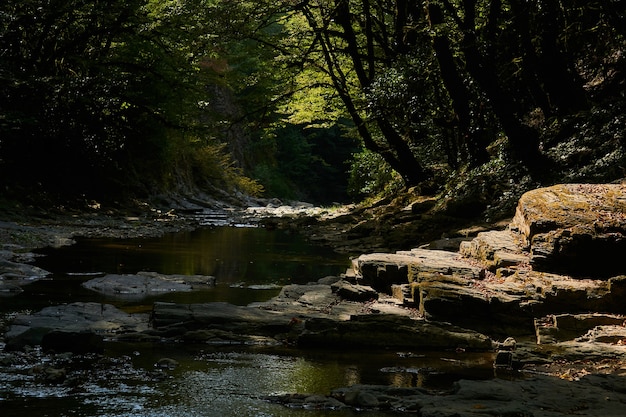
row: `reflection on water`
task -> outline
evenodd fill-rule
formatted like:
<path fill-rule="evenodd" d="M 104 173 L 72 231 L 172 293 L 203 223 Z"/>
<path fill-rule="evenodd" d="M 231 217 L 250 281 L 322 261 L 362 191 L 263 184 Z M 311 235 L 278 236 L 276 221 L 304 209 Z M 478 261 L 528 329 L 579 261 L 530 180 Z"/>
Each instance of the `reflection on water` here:
<path fill-rule="evenodd" d="M 30 415 L 57 417 L 74 415 L 111 417 L 210 416 L 223 417 L 264 416 L 287 417 L 353 416 L 358 413 L 346 411 L 294 410 L 264 401 L 266 395 L 300 392 L 327 394 L 334 388 L 356 384 L 390 384 L 398 386 L 419 386 L 432 389 L 446 389 L 457 378 L 489 378 L 493 376 L 491 355 L 447 352 L 411 354 L 385 351 L 379 352 L 302 350 L 285 347 L 231 347 L 148 344 L 108 343 L 106 364 L 92 364 L 70 384 L 46 387 L 36 382 L 26 366 L 22 372 L 7 373 L 0 365 L 0 408 L 2 417 Z M 129 312 L 148 311 L 155 300 L 185 303 L 225 301 L 241 305 L 268 299 L 278 293 L 280 286 L 291 283 L 304 283 L 344 272 L 350 260 L 327 249 L 311 245 L 299 236 L 280 231 L 268 231 L 263 229 L 219 227 L 169 235 L 156 239 L 113 240 L 109 239 L 85 239 L 70 247 L 41 251 L 48 256 L 37 259 L 37 265 L 54 273 L 52 279 L 34 283 L 26 287 L 24 293 L 2 300 L 1 311 L 37 310 L 49 305 L 80 301 L 111 302 Z M 189 293 L 170 293 L 142 300 L 128 300 L 100 295 L 83 288 L 81 283 L 93 277 L 93 273 L 134 273 L 142 270 L 170 274 L 193 274 L 212 275 L 217 278 L 217 287 Z M 155 362 L 164 357 L 175 359 L 181 366 L 155 378 Z"/>
<path fill-rule="evenodd" d="M 25 412 L 38 416 L 58 417 L 71 415 L 112 417 L 117 416 L 156 417 L 213 416 L 222 417 L 262 416 L 289 417 L 352 416 L 358 414 L 348 411 L 293 410 L 265 401 L 264 396 L 291 393 L 327 394 L 334 388 L 356 384 L 379 384 L 399 386 L 416 386 L 436 390 L 448 389 L 453 381 L 460 378 L 489 378 L 493 376 L 491 355 L 474 353 L 430 352 L 411 355 L 388 351 L 369 351 L 303 350 L 286 347 L 221 347 L 202 345 L 185 345 L 109 343 L 106 353 L 109 359 L 88 364 L 72 378 L 72 382 L 62 385 L 47 385 L 35 384 L 32 375 L 25 369 L 21 377 L 11 379 L 0 366 L 0 408 L 3 417 L 22 416 Z M 165 357 L 176 360 L 180 365 L 175 369 L 159 372 L 154 363 Z"/>
<path fill-rule="evenodd" d="M 55 249 L 47 248 L 38 252 L 47 256 L 37 258 L 36 265 L 53 273 L 52 280 L 43 280 L 24 287 L 25 292 L 2 303 L 0 311 L 27 309 L 40 309 L 46 306 L 78 301 L 106 302 L 131 312 L 148 311 L 154 301 L 193 303 L 224 301 L 239 305 L 266 300 L 278 294 L 282 286 L 291 283 L 306 283 L 330 275 L 335 275 L 345 272 L 350 260 L 344 255 L 338 254 L 329 248 L 310 244 L 302 236 L 282 230 L 269 231 L 262 228 L 216 227 L 165 235 L 159 238 L 137 239 L 79 239 L 75 245 Z M 85 289 L 80 285 L 98 273 L 135 273 L 140 271 L 152 271 L 164 274 L 209 275 L 216 277 L 217 287 L 185 293 L 168 293 L 137 301 L 101 295 Z"/>
<path fill-rule="evenodd" d="M 219 282 L 234 284 L 240 282 L 262 284 L 273 283 L 282 285 L 290 283 L 303 283 L 320 278 L 327 274 L 335 274 L 344 270 L 348 263 L 345 255 L 340 255 L 327 248 L 309 244 L 299 235 L 280 230 L 270 231 L 260 228 L 245 228 L 217 227 L 166 235 L 160 238 L 119 240 L 103 239 L 85 239 L 70 247 L 44 251 L 51 256 L 41 260 L 37 265 L 56 273 L 98 272 L 115 273 L 133 273 L 143 270 L 153 271 L 165 274 L 208 275 L 216 276 Z"/>

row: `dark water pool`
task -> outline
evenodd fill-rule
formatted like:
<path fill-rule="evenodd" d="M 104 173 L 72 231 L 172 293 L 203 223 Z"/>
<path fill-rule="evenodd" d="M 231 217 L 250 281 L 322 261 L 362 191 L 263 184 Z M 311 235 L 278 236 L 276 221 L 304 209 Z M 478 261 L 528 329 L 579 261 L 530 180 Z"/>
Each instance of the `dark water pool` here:
<path fill-rule="evenodd" d="M 51 248 L 40 250 L 36 265 L 53 273 L 52 279 L 36 282 L 24 288 L 25 292 L 17 296 L 2 301 L 0 308 L 4 311 L 20 309 L 39 309 L 49 305 L 79 301 L 97 301 L 139 309 L 142 305 L 149 308 L 155 300 L 185 303 L 224 301 L 239 305 L 246 305 L 254 301 L 263 301 L 275 296 L 283 285 L 294 283 L 303 284 L 330 275 L 344 273 L 350 262 L 346 255 L 336 253 L 329 248 L 310 244 L 302 236 L 282 230 L 270 231 L 262 228 L 248 227 L 215 227 L 200 229 L 195 231 L 170 234 L 157 238 L 140 239 L 79 239 L 75 245 L 55 249 Z M 99 295 L 81 287 L 82 283 L 92 278 L 94 274 L 115 273 L 124 274 L 151 271 L 164 274 L 209 275 L 216 277 L 217 287 L 188 293 L 170 293 L 137 301 Z"/>
<path fill-rule="evenodd" d="M 286 347 L 263 347 L 109 343 L 105 353 L 116 366 L 88 365 L 85 370 L 87 374 L 78 385 L 45 385 L 38 383 L 26 366 L 22 371 L 0 367 L 0 415 L 5 416 L 148 416 L 229 416 L 288 417 L 351 416 L 364 413 L 311 410 L 293 410 L 262 400 L 267 395 L 300 392 L 327 394 L 334 388 L 356 384 L 391 384 L 399 386 L 419 386 L 436 390 L 449 388 L 452 382 L 460 378 L 493 378 L 492 355 L 448 352 L 343 351 L 335 349 L 308 350 Z M 155 300 L 185 303 L 225 301 L 241 305 L 269 299 L 279 292 L 280 286 L 291 283 L 304 283 L 344 272 L 350 260 L 326 248 L 309 244 L 300 236 L 282 231 L 270 231 L 259 228 L 217 227 L 147 239 L 84 239 L 69 247 L 42 250 L 37 265 L 53 273 L 53 278 L 28 285 L 22 294 L 0 300 L 1 311 L 38 310 L 46 306 L 79 301 L 93 301 L 111 303 L 129 312 L 148 311 Z M 170 293 L 142 300 L 101 296 L 81 287 L 81 283 L 100 273 L 134 273 L 140 271 L 153 271 L 166 274 L 191 274 L 214 275 L 217 280 L 217 287 L 190 293 Z M 175 359 L 180 365 L 157 378 L 153 377 L 156 362 L 163 357 Z"/>

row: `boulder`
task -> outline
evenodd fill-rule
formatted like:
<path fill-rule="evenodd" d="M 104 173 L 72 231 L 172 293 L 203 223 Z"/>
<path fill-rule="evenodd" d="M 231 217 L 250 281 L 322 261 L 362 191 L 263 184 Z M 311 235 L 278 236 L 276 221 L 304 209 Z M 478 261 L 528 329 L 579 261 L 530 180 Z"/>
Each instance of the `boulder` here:
<path fill-rule="evenodd" d="M 609 277 L 626 273 L 626 265 L 621 258 L 626 251 L 626 184 L 565 184 L 534 190 L 526 193 L 520 198 L 513 221 L 510 226 L 512 230 L 519 232 L 523 243 L 530 253 L 531 263 L 535 269 L 569 274 L 576 276 Z"/>

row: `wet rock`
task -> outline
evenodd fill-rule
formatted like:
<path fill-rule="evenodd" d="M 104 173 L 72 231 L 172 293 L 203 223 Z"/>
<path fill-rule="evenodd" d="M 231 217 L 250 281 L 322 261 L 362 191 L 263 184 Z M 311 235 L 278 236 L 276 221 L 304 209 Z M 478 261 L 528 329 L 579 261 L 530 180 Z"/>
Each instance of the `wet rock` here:
<path fill-rule="evenodd" d="M 45 335 L 53 331 L 72 332 L 92 332 L 96 334 L 114 337 L 118 334 L 134 331 L 142 331 L 148 329 L 148 314 L 128 314 L 108 304 L 76 302 L 71 304 L 47 307 L 38 312 L 31 314 L 20 314 L 11 320 L 9 328 L 5 336 L 7 350 L 21 350 L 28 346 L 40 345 Z"/>
<path fill-rule="evenodd" d="M 0 366 L 4 367 L 8 367 L 13 365 L 17 363 L 18 362 L 18 358 L 14 354 L 4 353 L 0 353 Z"/>
<path fill-rule="evenodd" d="M 62 384 L 66 380 L 67 374 L 67 370 L 63 368 L 57 368 L 49 366 L 36 366 L 30 370 L 30 373 L 34 375 L 38 379 L 45 383 L 52 384 Z"/>
<path fill-rule="evenodd" d="M 217 329 L 201 329 L 199 330 L 186 331 L 182 336 L 182 340 L 187 343 L 204 343 L 212 345 L 245 345 L 249 346 L 253 345 L 258 346 L 269 346 L 281 344 L 289 340 L 286 337 L 280 341 L 273 337 L 248 334 L 235 333 L 235 332 Z"/>
<path fill-rule="evenodd" d="M 580 276 L 609 277 L 624 273 L 626 268 L 621 258 L 626 251 L 626 184 L 565 184 L 531 191 L 521 196 L 511 228 L 519 232 L 524 244 L 530 252 L 532 266 L 537 269 Z"/>
<path fill-rule="evenodd" d="M 489 416 L 551 416 L 555 417 L 572 415 L 601 416 L 621 416 L 626 402 L 626 393 L 622 377 L 587 375 L 574 382 L 546 376 L 536 376 L 531 378 L 515 380 L 494 379 L 485 381 L 462 380 L 457 382 L 453 389 L 443 395 L 437 395 L 420 388 L 404 388 L 376 385 L 357 385 L 333 390 L 326 398 L 333 398 L 342 405 L 357 409 L 388 409 L 395 412 L 410 413 L 426 417 Z M 269 398 L 274 401 L 291 407 L 294 402 L 291 398 L 298 397 L 298 407 L 306 408 L 308 397 L 289 394 Z M 324 399 L 316 396 L 315 403 L 323 403 Z M 308 404 L 312 408 L 314 403 Z"/>
<path fill-rule="evenodd" d="M 18 294 L 22 292 L 21 287 L 41 279 L 45 278 L 51 274 L 49 272 L 37 267 L 25 263 L 15 262 L 9 259 L 16 257 L 11 251 L 4 250 L 0 252 L 0 296 L 10 296 Z"/>
<path fill-rule="evenodd" d="M 355 315 L 349 321 L 339 321 L 312 318 L 305 321 L 305 331 L 297 338 L 300 346 L 313 346 L 399 348 L 428 349 L 453 349 L 460 348 L 475 350 L 489 350 L 493 347 L 491 339 L 482 334 L 446 324 L 412 319 L 408 317 L 386 314 Z"/>
<path fill-rule="evenodd" d="M 513 359 L 513 352 L 506 350 L 500 350 L 496 352 L 496 356 L 494 362 L 494 368 L 503 368 L 512 369 Z"/>
<path fill-rule="evenodd" d="M 190 342 L 268 344 L 274 342 L 293 343 L 303 346 L 320 346 L 397 347 L 425 349 L 434 347 L 447 348 L 461 347 L 478 350 L 491 349 L 491 340 L 482 334 L 441 323 L 431 323 L 409 317 L 415 312 L 383 299 L 360 302 L 343 300 L 333 293 L 329 285 L 311 284 L 286 286 L 278 296 L 268 302 L 256 303 L 246 306 L 237 306 L 226 303 L 214 303 L 186 305 L 169 303 L 155 303 L 152 315 L 153 328 L 164 337 L 177 337 Z"/>
<path fill-rule="evenodd" d="M 139 272 L 136 274 L 127 274 L 121 275 L 115 274 L 111 274 L 89 280 L 83 284 L 84 287 L 98 292 L 104 294 L 125 297 L 139 298 L 166 292 L 187 292 L 199 288 L 205 288 L 215 285 L 215 277 L 198 275 L 167 275 L 150 272 Z"/>
<path fill-rule="evenodd" d="M 365 390 L 359 390 L 355 389 L 355 390 L 348 391 L 344 394 L 343 399 L 347 405 L 359 408 L 374 408 L 379 407 L 380 403 L 377 396 L 373 393 L 369 391 Z"/>
<path fill-rule="evenodd" d="M 265 397 L 265 400 L 269 402 L 281 404 L 289 408 L 297 408 L 319 410 L 338 410 L 348 408 L 345 404 L 332 397 L 328 396 L 309 394 L 285 394 L 283 395 L 276 395 Z"/>
<path fill-rule="evenodd" d="M 30 328 L 23 326 L 19 332 L 7 333 L 5 337 L 6 341 L 5 348 L 6 351 L 20 351 L 29 349 L 40 344 L 44 335 L 51 330 L 48 328 Z"/>
<path fill-rule="evenodd" d="M 223 302 L 218 302 L 202 304 L 180 304 L 159 302 L 154 304 L 152 314 L 152 323 L 155 328 L 181 328 L 185 331 L 204 329 L 217 329 L 244 335 L 263 335 L 272 336 L 283 333 L 288 333 L 290 329 L 292 316 L 288 314 L 251 307 L 239 306 Z"/>
<path fill-rule="evenodd" d="M 179 366 L 179 362 L 173 359 L 169 358 L 160 358 L 155 365 L 155 367 L 162 369 L 166 369 L 171 370 L 175 369 Z"/>

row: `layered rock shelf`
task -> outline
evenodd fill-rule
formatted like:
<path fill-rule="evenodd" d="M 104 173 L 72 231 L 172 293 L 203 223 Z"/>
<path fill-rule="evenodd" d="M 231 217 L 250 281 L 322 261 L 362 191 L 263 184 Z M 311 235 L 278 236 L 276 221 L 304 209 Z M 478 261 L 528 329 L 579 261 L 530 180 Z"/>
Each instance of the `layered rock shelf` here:
<path fill-rule="evenodd" d="M 505 230 L 481 232 L 473 240 L 460 243 L 458 252 L 418 249 L 391 254 L 385 253 L 365 254 L 353 260 L 354 280 L 393 295 L 405 304 L 419 309 L 419 314 L 430 320 L 443 321 L 496 335 L 524 334 L 533 329 L 536 318 L 552 314 L 597 312 L 623 314 L 626 310 L 623 302 L 626 291 L 626 267 L 618 254 L 626 253 L 626 194 L 624 185 L 563 185 L 531 191 L 521 198 L 515 218 Z M 576 274 L 564 274 L 563 270 L 572 270 Z"/>
<path fill-rule="evenodd" d="M 174 337 L 198 340 L 258 340 L 307 345 L 338 345 L 382 347 L 448 348 L 492 349 L 492 340 L 503 340 L 507 337 L 538 334 L 538 343 L 558 340 L 548 328 L 558 329 L 562 320 L 551 321 L 545 317 L 599 313 L 613 315 L 618 322 L 626 311 L 626 270 L 617 253 L 623 250 L 626 233 L 624 185 L 561 185 L 527 192 L 520 200 L 516 216 L 506 229 L 479 233 L 470 241 L 461 241 L 456 251 L 419 248 L 395 253 L 369 253 L 353 259 L 352 268 L 341 277 L 328 277 L 310 285 L 288 285 L 272 300 L 243 307 L 220 303 L 185 305 L 158 303 L 154 305 L 149 332 L 142 323 L 137 330 L 125 325 L 123 332 L 109 327 L 96 331 L 113 333 L 117 337 Z M 215 284 L 213 277 L 139 273 L 135 275 L 108 275 L 86 282 L 85 287 L 105 294 L 123 296 L 143 296 L 164 291 L 187 291 Z M 562 270 L 584 262 L 589 274 L 564 274 Z M 15 323 L 6 337 L 9 341 L 28 329 Z M 62 330 L 62 322 L 53 327 L 39 326 L 38 335 L 44 330 Z M 594 244 L 599 244 L 606 256 L 597 258 Z M 565 260 L 571 257 L 580 261 L 571 265 Z M 384 336 L 377 336 L 371 329 L 383 330 Z M 16 322 L 22 323 L 28 320 L 19 316 Z M 595 275 L 593 266 L 602 270 Z M 545 243 L 552 242 L 549 251 Z"/>

